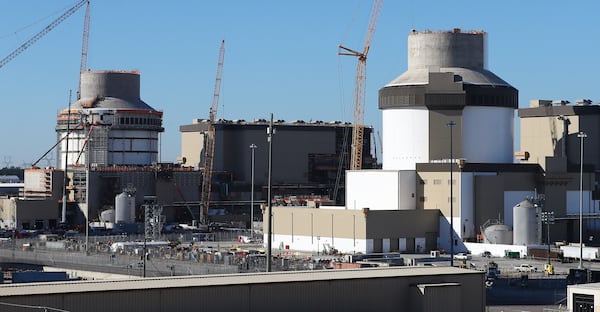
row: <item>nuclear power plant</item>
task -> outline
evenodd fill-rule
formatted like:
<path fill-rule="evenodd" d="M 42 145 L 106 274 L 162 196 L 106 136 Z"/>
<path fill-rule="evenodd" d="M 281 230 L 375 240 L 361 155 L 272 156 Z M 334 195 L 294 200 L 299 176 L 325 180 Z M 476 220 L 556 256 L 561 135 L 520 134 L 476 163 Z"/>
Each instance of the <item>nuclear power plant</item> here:
<path fill-rule="evenodd" d="M 594 238 L 599 228 L 592 216 L 598 201 L 591 200 L 593 171 L 588 164 L 595 161 L 596 147 L 586 152 L 586 159 L 590 158 L 580 173 L 576 134 L 585 130 L 582 123 L 573 123 L 560 141 L 559 126 L 565 124 L 554 120 L 569 118 L 575 119 L 585 112 L 588 127 L 597 117 L 597 106 L 566 108 L 552 106 L 518 109 L 519 117 L 535 119 L 521 128 L 522 151 L 514 152 L 514 113 L 518 106 L 518 90 L 486 68 L 487 33 L 480 31 L 465 31 L 454 29 L 450 31 L 411 31 L 408 35 L 408 70 L 379 90 L 379 105 L 383 118 L 383 141 L 382 170 L 353 170 L 346 173 L 346 204 L 344 208 L 320 206 L 320 215 L 330 208 L 331 222 L 315 223 L 315 212 L 308 210 L 289 211 L 284 207 L 276 207 L 274 219 L 292 220 L 275 229 L 274 243 L 306 250 L 318 250 L 318 243 L 338 246 L 345 252 L 425 252 L 436 248 L 468 252 L 492 251 L 500 256 L 512 248 L 523 256 L 527 256 L 527 246 L 547 244 L 548 240 L 576 242 L 579 230 L 575 199 L 578 192 L 580 174 L 585 181 L 582 187 L 586 198 L 584 236 Z M 568 145 L 569 163 L 565 163 L 559 151 Z M 551 212 L 554 217 L 551 226 L 539 216 Z M 426 212 L 438 211 L 439 219 L 434 222 Z M 542 160 L 547 164 L 557 164 L 550 171 L 544 168 Z M 497 244 L 497 247 L 478 247 L 479 243 Z M 357 210 L 362 213 L 352 214 L 347 210 Z"/>
<path fill-rule="evenodd" d="M 267 120 L 218 120 L 194 119 L 192 124 L 180 126 L 182 149 L 179 163 L 159 163 L 163 112 L 155 110 L 141 99 L 139 71 L 82 71 L 80 99 L 60 111 L 57 120 L 57 168 L 34 168 L 27 170 L 23 197 L 6 204 L 21 207 L 40 205 L 47 207 L 43 213 L 25 207 L 16 224 L 24 228 L 54 227 L 63 222 L 70 224 L 113 224 L 120 230 L 139 231 L 148 204 L 160 205 L 161 223 L 197 224 L 202 221 L 202 182 L 207 136 L 211 127 L 215 129 L 215 147 L 208 215 L 212 221 L 243 221 L 248 227 L 253 214 L 255 222 L 262 219 L 269 203 L 275 206 L 275 215 L 292 214 L 289 226 L 276 226 L 272 242 L 300 250 L 316 250 L 325 243 L 347 252 L 384 252 L 393 250 L 419 252 L 437 249 L 471 250 L 470 244 L 484 242 L 501 245 L 534 245 L 548 242 L 542 231 L 547 226 L 538 216 L 552 211 L 556 221 L 548 231 L 554 241 L 576 241 L 579 231 L 576 203 L 582 176 L 586 220 L 583 224 L 588 243 L 594 243 L 600 227 L 593 216 L 598 209 L 594 172 L 598 153 L 597 143 L 592 145 L 583 156 L 578 153 L 579 133 L 585 131 L 591 134 L 600 114 L 597 106 L 582 100 L 571 106 L 565 101 L 534 100 L 530 108 L 518 108 L 518 90 L 487 68 L 487 33 L 455 29 L 448 31 L 409 31 L 407 70 L 378 91 L 383 123 L 383 152 L 380 166 L 371 151 L 373 146 L 372 129 L 366 126 L 362 168 L 350 171 L 352 124 L 342 122 L 274 120 L 272 184 L 269 190 Z M 514 152 L 514 113 L 517 109 L 521 122 L 521 151 Z M 325 215 L 331 222 L 316 221 Z"/>

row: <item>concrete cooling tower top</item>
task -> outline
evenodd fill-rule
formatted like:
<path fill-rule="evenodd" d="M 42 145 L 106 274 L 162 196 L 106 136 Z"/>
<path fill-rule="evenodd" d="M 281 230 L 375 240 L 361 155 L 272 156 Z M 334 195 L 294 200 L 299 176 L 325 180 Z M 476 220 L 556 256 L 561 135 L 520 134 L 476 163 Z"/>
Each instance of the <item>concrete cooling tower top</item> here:
<path fill-rule="evenodd" d="M 74 108 L 95 108 L 114 109 L 137 110 L 155 110 L 140 99 L 140 73 L 137 71 L 112 71 L 86 71 L 81 73 L 81 99 L 74 104 Z"/>
<path fill-rule="evenodd" d="M 450 31 L 411 31 L 408 36 L 408 71 L 390 82 L 387 86 L 429 84 L 429 72 L 451 72 L 461 77 L 463 82 L 469 84 L 500 86 L 511 86 L 486 68 L 486 33 L 482 31 L 474 31 L 464 32 L 459 29 L 454 29 Z"/>

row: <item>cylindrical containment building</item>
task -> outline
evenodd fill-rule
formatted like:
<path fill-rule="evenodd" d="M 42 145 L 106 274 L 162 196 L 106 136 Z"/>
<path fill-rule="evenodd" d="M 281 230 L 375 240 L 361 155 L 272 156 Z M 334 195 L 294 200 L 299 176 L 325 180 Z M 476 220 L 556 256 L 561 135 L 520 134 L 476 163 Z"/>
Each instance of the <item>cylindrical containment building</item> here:
<path fill-rule="evenodd" d="M 514 245 L 534 245 L 540 243 L 537 212 L 537 207 L 528 200 L 524 200 L 513 207 L 513 241 Z"/>
<path fill-rule="evenodd" d="M 414 170 L 417 163 L 426 163 L 432 161 L 449 159 L 450 133 L 447 124 L 453 120 L 456 124 L 453 133 L 453 159 L 461 158 L 473 163 L 513 163 L 513 136 L 514 111 L 518 106 L 518 91 L 486 68 L 486 33 L 482 31 L 463 32 L 459 28 L 451 31 L 411 31 L 408 36 L 408 70 L 379 90 L 379 107 L 382 111 L 383 129 L 383 170 Z"/>
<path fill-rule="evenodd" d="M 60 143 L 59 148 L 58 167 L 64 169 L 65 157 L 69 166 L 81 166 L 86 165 L 94 167 L 145 165 L 151 165 L 158 161 L 159 143 L 159 133 L 164 131 L 162 124 L 162 112 L 157 111 L 140 99 L 140 74 L 136 71 L 86 71 L 81 73 L 81 92 L 79 100 L 59 113 L 56 130 Z M 64 139 L 67 131 L 71 131 L 68 140 Z"/>

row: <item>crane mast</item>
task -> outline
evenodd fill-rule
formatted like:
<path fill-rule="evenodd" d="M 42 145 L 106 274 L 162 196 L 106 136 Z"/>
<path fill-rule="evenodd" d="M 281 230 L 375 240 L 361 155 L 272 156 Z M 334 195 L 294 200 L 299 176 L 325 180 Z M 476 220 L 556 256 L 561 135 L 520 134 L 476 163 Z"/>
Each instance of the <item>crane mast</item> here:
<path fill-rule="evenodd" d="M 364 108 L 365 96 L 366 74 L 366 62 L 373 34 L 374 34 L 381 6 L 383 0 L 375 0 L 372 7 L 371 14 L 364 45 L 362 52 L 359 52 L 340 45 L 337 47 L 343 51 L 338 52 L 338 55 L 354 56 L 358 58 L 355 80 L 354 97 L 354 108 L 353 127 L 350 170 L 358 170 L 362 169 L 362 164 L 364 133 Z"/>
<path fill-rule="evenodd" d="M 48 33 L 74 13 L 85 4 L 89 0 L 82 0 L 77 2 L 74 6 L 70 8 L 64 13 L 31 38 L 20 46 L 6 57 L 0 61 L 0 68 L 1 68 L 32 45 L 41 38 Z"/>
<path fill-rule="evenodd" d="M 204 139 L 204 155 L 201 196 L 200 222 L 206 223 L 210 204 L 212 177 L 214 158 L 215 136 L 215 129 L 214 125 L 216 118 L 221 84 L 225 50 L 224 45 L 224 40 L 222 40 L 218 59 L 217 70 L 213 99 L 209 112 L 209 123 L 205 138 Z"/>
<path fill-rule="evenodd" d="M 80 74 L 87 69 L 88 44 L 89 39 L 90 19 L 90 1 L 88 0 L 87 3 L 85 15 L 84 20 L 84 25 L 82 39 L 82 48 L 80 64 Z M 80 75 L 78 88 L 77 95 L 77 100 L 81 99 L 81 75 Z"/>

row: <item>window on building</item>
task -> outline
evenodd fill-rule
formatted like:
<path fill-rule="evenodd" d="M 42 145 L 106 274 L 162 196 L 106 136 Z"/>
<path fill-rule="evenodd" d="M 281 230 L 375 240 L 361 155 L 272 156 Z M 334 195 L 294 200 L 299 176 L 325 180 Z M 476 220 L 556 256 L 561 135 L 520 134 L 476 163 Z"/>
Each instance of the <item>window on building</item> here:
<path fill-rule="evenodd" d="M 433 182 L 434 185 L 440 185 L 441 183 L 441 179 L 434 179 Z"/>

